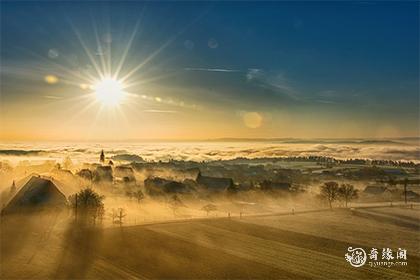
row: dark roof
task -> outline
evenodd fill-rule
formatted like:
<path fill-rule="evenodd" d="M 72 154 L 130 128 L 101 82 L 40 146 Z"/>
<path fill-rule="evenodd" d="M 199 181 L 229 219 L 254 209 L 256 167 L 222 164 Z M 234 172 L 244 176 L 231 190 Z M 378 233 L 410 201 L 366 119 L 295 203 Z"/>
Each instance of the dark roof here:
<path fill-rule="evenodd" d="M 413 191 L 409 190 L 407 192 L 407 197 L 412 198 L 420 198 L 420 195 L 417 193 Z"/>
<path fill-rule="evenodd" d="M 100 166 L 96 167 L 96 172 L 95 170 L 94 177 L 95 181 L 99 181 L 102 180 L 107 181 L 111 181 L 113 180 L 113 176 L 112 167 L 110 166 Z"/>
<path fill-rule="evenodd" d="M 160 192 L 171 193 L 185 193 L 189 192 L 189 188 L 184 184 L 180 182 L 173 181 L 162 178 L 156 177 L 152 178 L 147 178 L 144 182 L 145 187 L 149 193 L 150 194 L 156 194 Z"/>
<path fill-rule="evenodd" d="M 132 167 L 126 166 L 116 166 L 114 170 L 115 176 L 120 177 L 130 176 L 134 176 L 134 172 Z"/>
<path fill-rule="evenodd" d="M 36 176 L 33 176 L 16 194 L 2 210 L 2 214 L 14 213 L 26 210 L 33 210 L 34 208 L 57 207 L 62 207 L 66 205 L 67 201 L 65 196 L 57 187 L 51 180 Z"/>
<path fill-rule="evenodd" d="M 263 181 L 261 184 L 261 189 L 264 190 L 274 190 L 285 191 L 289 191 L 291 187 L 291 184 L 286 182 L 279 182 Z"/>
<path fill-rule="evenodd" d="M 365 193 L 372 194 L 382 194 L 389 189 L 385 188 L 387 187 L 381 186 L 367 186 L 364 190 Z"/>
<path fill-rule="evenodd" d="M 78 173 L 77 171 L 77 175 L 83 178 L 85 178 L 89 180 L 91 180 L 93 178 L 93 174 L 91 170 L 87 169 L 81 169 Z"/>
<path fill-rule="evenodd" d="M 112 172 L 112 167 L 108 165 L 103 165 L 105 166 L 98 166 L 96 167 L 96 171 L 103 172 Z"/>
<path fill-rule="evenodd" d="M 161 187 L 170 182 L 170 181 L 163 178 L 158 177 L 154 177 L 152 178 L 148 178 L 144 180 L 145 187 L 146 186 L 148 186 L 153 185 L 159 187 Z"/>

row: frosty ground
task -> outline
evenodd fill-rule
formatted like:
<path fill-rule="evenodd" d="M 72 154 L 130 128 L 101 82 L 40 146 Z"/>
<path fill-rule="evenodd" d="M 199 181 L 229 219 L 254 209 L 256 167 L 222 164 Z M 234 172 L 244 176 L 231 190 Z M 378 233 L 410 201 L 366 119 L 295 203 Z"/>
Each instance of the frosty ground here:
<path fill-rule="evenodd" d="M 420 208 L 376 207 L 375 208 L 341 209 L 282 215 L 270 215 L 247 217 L 217 218 L 162 222 L 144 225 L 101 228 L 82 228 L 75 226 L 72 219 L 66 218 L 64 213 L 2 220 L 1 245 L 1 279 L 8 279 L 213 279 L 310 279 L 416 279 L 420 274 Z M 355 269 L 343 258 L 348 247 L 377 248 L 406 248 L 408 253 L 407 266 L 390 268 L 365 266 Z"/>

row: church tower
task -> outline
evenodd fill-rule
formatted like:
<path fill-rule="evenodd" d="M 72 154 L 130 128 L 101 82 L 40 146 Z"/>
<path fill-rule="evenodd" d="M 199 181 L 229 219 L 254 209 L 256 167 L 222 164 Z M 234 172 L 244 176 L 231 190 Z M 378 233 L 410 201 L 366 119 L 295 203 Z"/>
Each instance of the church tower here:
<path fill-rule="evenodd" d="M 102 149 L 100 156 L 100 162 L 102 165 L 105 161 L 105 157 L 104 152 Z"/>

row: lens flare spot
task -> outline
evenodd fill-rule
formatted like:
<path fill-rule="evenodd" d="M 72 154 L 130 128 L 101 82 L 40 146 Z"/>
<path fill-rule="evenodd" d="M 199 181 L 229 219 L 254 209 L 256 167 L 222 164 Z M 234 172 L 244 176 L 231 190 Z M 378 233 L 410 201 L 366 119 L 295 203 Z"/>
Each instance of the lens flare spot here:
<path fill-rule="evenodd" d="M 47 75 L 44 77 L 44 81 L 49 84 L 54 84 L 58 83 L 59 80 L 57 76 L 53 75 Z"/>
<path fill-rule="evenodd" d="M 260 113 L 256 112 L 248 112 L 243 115 L 243 121 L 246 126 L 250 128 L 257 128 L 261 126 L 263 121 L 263 118 Z"/>

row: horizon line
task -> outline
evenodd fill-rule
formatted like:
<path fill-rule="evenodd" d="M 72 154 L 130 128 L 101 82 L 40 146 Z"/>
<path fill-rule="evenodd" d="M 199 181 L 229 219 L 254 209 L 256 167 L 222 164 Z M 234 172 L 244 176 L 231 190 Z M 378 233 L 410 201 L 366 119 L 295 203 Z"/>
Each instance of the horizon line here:
<path fill-rule="evenodd" d="M 198 138 L 196 139 L 192 138 L 188 139 L 176 138 L 154 138 L 132 139 L 121 139 L 117 140 L 113 139 L 91 139 L 87 140 L 79 139 L 62 139 L 40 140 L 18 139 L 14 140 L 8 139 L 0 139 L 0 143 L 25 143 L 32 142 L 37 143 L 41 142 L 45 143 L 52 142 L 89 142 L 93 143 L 98 142 L 118 143 L 131 142 L 224 142 L 222 141 L 231 142 L 251 142 L 288 141 L 343 141 L 347 140 L 358 141 L 379 141 L 402 140 L 420 140 L 420 136 L 404 136 L 400 137 L 229 137 L 207 138 Z"/>

